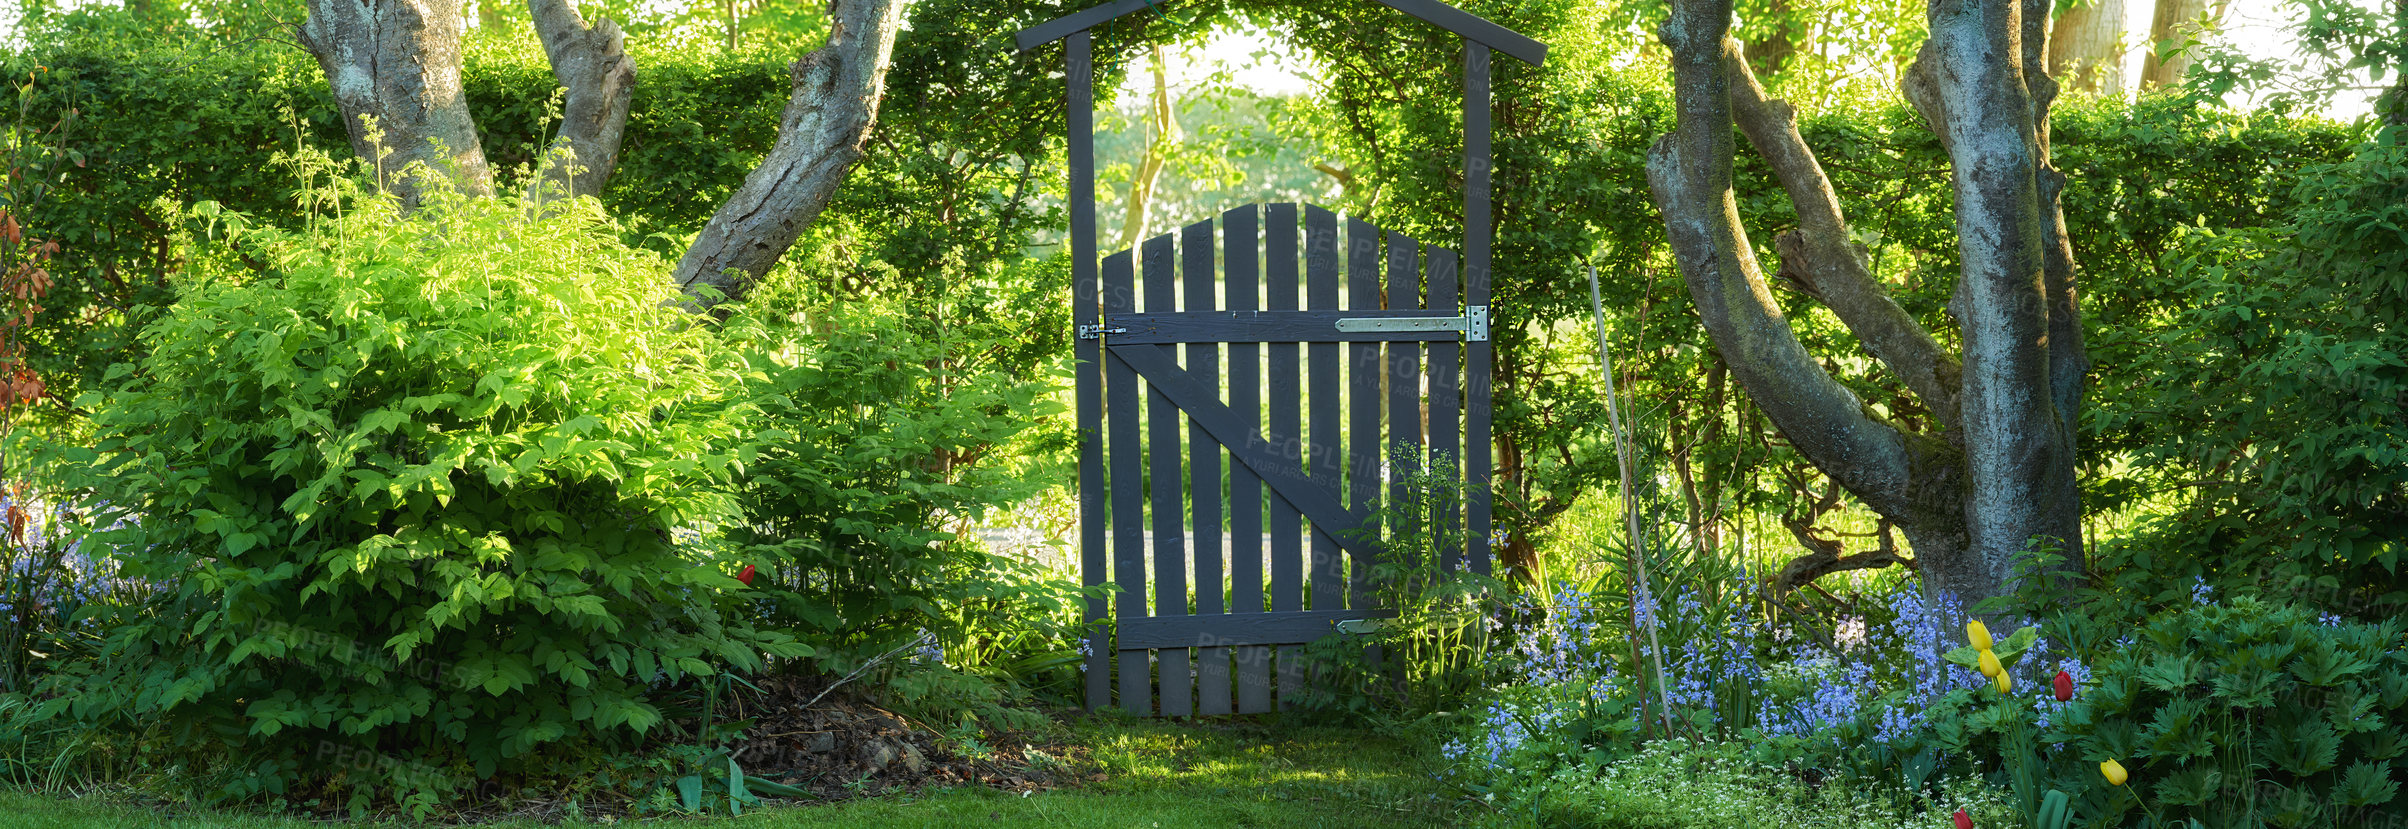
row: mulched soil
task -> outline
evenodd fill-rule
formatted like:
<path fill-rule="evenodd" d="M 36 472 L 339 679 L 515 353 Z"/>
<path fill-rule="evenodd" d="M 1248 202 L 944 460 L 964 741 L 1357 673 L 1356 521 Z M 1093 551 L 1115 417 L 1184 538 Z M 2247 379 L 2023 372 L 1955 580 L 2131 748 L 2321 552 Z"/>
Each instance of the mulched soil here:
<path fill-rule="evenodd" d="M 922 725 L 868 702 L 843 687 L 824 695 L 826 678 L 772 677 L 759 681 L 760 695 L 744 692 L 737 715 L 752 721 L 736 742 L 735 758 L 746 773 L 803 789 L 822 801 L 972 784 L 1016 792 L 1048 790 L 1100 778 L 1101 774 L 1080 774 L 1089 764 L 1080 747 L 1057 744 L 1038 745 L 1034 737 L 996 736 L 994 746 L 973 756 Z"/>

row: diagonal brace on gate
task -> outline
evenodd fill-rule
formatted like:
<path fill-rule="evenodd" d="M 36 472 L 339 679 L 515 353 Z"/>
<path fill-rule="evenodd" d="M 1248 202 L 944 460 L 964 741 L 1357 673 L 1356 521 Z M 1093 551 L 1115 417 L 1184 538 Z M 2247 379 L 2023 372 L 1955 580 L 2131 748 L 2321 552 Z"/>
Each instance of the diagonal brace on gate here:
<path fill-rule="evenodd" d="M 1270 451 L 1270 442 L 1167 356 L 1154 345 L 1114 346 L 1109 347 L 1110 353 L 1141 376 L 1220 443 L 1235 458 L 1249 468 L 1317 528 L 1346 550 L 1376 556 L 1378 544 L 1364 532 L 1367 522 L 1333 497 L 1325 486 L 1316 484 L 1290 459 Z"/>

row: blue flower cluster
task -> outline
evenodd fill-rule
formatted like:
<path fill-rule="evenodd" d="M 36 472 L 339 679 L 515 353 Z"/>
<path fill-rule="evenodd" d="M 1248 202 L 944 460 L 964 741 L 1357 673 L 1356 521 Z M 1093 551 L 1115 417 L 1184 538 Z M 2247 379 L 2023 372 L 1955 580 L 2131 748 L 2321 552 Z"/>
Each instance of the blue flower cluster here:
<path fill-rule="evenodd" d="M 1684 720 L 1735 734 L 1750 727 L 1766 735 L 1812 738 L 1844 725 L 1862 724 L 1874 740 L 1894 744 L 1914 740 L 1927 725 L 1926 714 L 1951 692 L 1988 689 L 1990 681 L 1974 670 L 1948 661 L 1945 654 L 1965 644 L 1955 625 L 1966 609 L 1951 597 L 1930 598 L 1910 587 L 1888 598 L 1885 618 L 1844 617 L 1839 621 L 1836 646 L 1802 641 L 1756 615 L 1716 606 L 1703 589 L 1677 589 L 1664 601 L 1643 588 L 1631 591 L 1628 618 L 1604 611 L 1602 599 L 1569 587 L 1557 589 L 1543 608 L 1525 599 L 1507 617 L 1531 620 L 1517 629 L 1500 675 L 1518 690 L 1498 690 L 1460 739 L 1443 748 L 1451 762 L 1496 768 L 1533 740 L 1550 745 L 1550 724 L 1599 712 L 1620 716 L 1669 704 Z M 2061 669 L 2079 686 L 2089 684 L 2090 672 L 2079 660 L 2056 652 L 2045 638 L 2016 667 L 2012 694 L 2038 698 L 2043 721 L 2066 705 L 2053 700 L 2051 679 Z M 1623 665 L 1630 619 L 1659 627 L 1662 678 L 1659 696 L 1652 653 L 1635 666 Z M 1635 668 L 1639 676 L 1616 676 Z M 1633 693 L 1648 688 L 1643 701 Z"/>
<path fill-rule="evenodd" d="M 107 511 L 105 502 L 71 508 L 35 495 L 22 486 L 0 486 L 0 596 L 0 636 L 26 647 L 39 637 L 60 633 L 73 627 L 75 612 L 90 604 L 132 602 L 155 591 L 155 584 L 123 577 L 113 559 L 96 548 L 87 549 L 84 516 Z M 122 528 L 122 519 L 101 531 Z"/>

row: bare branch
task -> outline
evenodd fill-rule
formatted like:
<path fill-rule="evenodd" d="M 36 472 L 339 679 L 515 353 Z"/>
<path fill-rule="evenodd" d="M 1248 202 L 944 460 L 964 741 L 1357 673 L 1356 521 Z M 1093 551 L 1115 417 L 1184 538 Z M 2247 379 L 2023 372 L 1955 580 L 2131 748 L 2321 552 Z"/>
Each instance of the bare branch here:
<path fill-rule="evenodd" d="M 1785 519 L 1784 526 L 1811 552 L 1787 562 L 1773 580 L 1773 588 L 1780 593 L 1788 593 L 1813 582 L 1822 576 L 1838 572 L 1881 568 L 1895 565 L 1916 568 L 1916 560 L 1898 555 L 1893 523 L 1882 521 L 1877 534 L 1880 540 L 1878 549 L 1846 555 L 1840 542 L 1818 536 L 1809 522 Z"/>

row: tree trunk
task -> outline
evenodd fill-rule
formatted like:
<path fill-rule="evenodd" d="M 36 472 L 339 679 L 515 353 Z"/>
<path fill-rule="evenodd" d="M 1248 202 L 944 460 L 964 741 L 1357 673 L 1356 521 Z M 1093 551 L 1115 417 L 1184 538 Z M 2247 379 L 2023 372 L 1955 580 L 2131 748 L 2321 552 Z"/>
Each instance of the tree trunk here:
<path fill-rule="evenodd" d="M 1650 153 L 1647 173 L 1675 255 L 1710 336 L 1734 377 L 1803 456 L 1907 536 L 1927 591 L 1968 603 L 2007 591 L 2014 555 L 2038 538 L 2079 555 L 2079 511 L 2073 483 L 2071 414 L 2080 397 L 2081 346 L 2072 290 L 2072 262 L 2055 201 L 2062 180 L 2047 166 L 2047 111 L 2056 89 L 2042 72 L 2049 0 L 1931 0 L 1930 38 L 1908 74 L 1906 89 L 1952 156 L 1962 272 L 1955 305 L 1966 344 L 1962 365 L 1877 286 L 1850 234 L 1829 180 L 1796 129 L 1795 110 L 1766 96 L 1728 35 L 1730 0 L 1679 0 L 1659 36 L 1671 52 L 1678 120 Z M 1731 183 L 1736 125 L 1764 158 L 1794 203 L 1800 226 L 1776 239 L 1784 277 L 1827 307 L 1933 412 L 1933 434 L 1913 432 L 1875 416 L 1803 348 L 1780 310 L 1738 217 Z"/>
<path fill-rule="evenodd" d="M 2210 0 L 2156 0 L 2150 32 L 2150 46 L 2145 59 L 2142 75 L 2143 89 L 2178 84 L 2195 61 L 2187 51 L 2177 54 L 2166 54 L 2202 36 L 2220 22 L 2226 7 L 2224 0 L 2217 0 L 2211 4 Z M 2203 30 L 2200 24 L 2203 17 L 2209 25 Z"/>
<path fill-rule="evenodd" d="M 425 192 L 425 183 L 407 172 L 420 162 L 470 195 L 490 195 L 491 176 L 462 91 L 460 42 L 463 24 L 461 0 L 345 0 L 308 0 L 308 18 L 299 31 L 300 42 L 314 55 L 328 79 L 355 151 L 375 165 L 378 185 L 397 196 L 406 209 L 416 205 Z M 362 119 L 374 119 L 373 131 Z"/>
<path fill-rule="evenodd" d="M 2054 22 L 2048 44 L 2048 73 L 2063 87 L 2101 95 L 2121 95 L 2124 87 L 2122 37 L 2125 29 L 2126 13 L 2124 0 L 2093 0 L 2087 4 L 2069 9 Z"/>
<path fill-rule="evenodd" d="M 562 122 L 555 148 L 566 147 L 572 158 L 546 157 L 542 184 L 549 196 L 599 196 L 617 164 L 636 79 L 634 63 L 624 50 L 624 35 L 614 22 L 604 18 L 589 27 L 569 0 L 530 0 L 529 7 L 556 78 L 566 91 Z"/>
<path fill-rule="evenodd" d="M 1767 10 L 1773 26 L 1770 33 L 1744 45 L 1745 56 L 1756 74 L 1765 78 L 1776 78 L 1788 68 L 1797 53 L 1806 47 L 1811 30 L 1805 20 L 1795 17 L 1794 0 L 1770 0 Z"/>
<path fill-rule="evenodd" d="M 677 267 L 676 280 L 687 295 L 686 307 L 704 311 L 724 299 L 739 299 L 788 249 L 824 208 L 860 154 L 862 143 L 873 125 L 905 0 L 836 0 L 827 44 L 792 65 L 793 92 L 783 115 L 779 138 L 762 163 L 706 225 Z"/>

